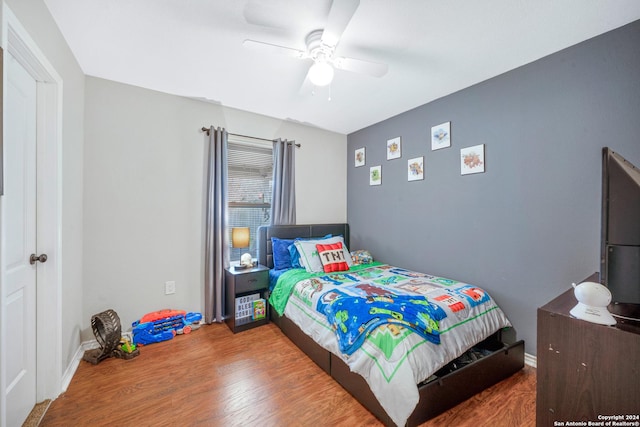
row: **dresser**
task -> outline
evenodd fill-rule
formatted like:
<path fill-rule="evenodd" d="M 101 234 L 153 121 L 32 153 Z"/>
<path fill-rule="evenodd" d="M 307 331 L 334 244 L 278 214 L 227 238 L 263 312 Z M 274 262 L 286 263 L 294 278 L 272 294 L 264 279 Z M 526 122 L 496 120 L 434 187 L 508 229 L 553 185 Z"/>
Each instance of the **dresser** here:
<path fill-rule="evenodd" d="M 578 421 L 595 422 L 605 421 L 604 416 L 621 416 L 617 421 L 639 422 L 640 406 L 640 327 L 632 323 L 619 323 L 615 326 L 606 326 L 592 323 L 572 317 L 568 312 L 577 304 L 572 287 L 537 310 L 537 426 L 556 426 Z M 597 275 L 586 280 L 597 282 Z"/>

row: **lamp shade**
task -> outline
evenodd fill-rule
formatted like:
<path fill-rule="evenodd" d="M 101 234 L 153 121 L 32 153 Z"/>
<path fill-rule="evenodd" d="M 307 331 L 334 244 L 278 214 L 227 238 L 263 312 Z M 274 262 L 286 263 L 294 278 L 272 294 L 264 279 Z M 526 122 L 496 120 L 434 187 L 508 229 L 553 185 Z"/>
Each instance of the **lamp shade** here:
<path fill-rule="evenodd" d="M 233 227 L 232 230 L 232 248 L 244 248 L 249 247 L 250 235 L 250 229 L 247 227 Z"/>
<path fill-rule="evenodd" d="M 309 70 L 308 75 L 310 81 L 316 86 L 325 86 L 331 83 L 334 76 L 334 70 L 332 66 L 326 62 L 322 61 L 316 61 Z"/>

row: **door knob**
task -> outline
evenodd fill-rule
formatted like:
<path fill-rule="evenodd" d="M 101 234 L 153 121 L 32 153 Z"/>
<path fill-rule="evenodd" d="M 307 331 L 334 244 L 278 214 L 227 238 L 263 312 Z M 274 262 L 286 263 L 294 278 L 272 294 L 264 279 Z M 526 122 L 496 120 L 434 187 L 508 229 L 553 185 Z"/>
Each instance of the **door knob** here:
<path fill-rule="evenodd" d="M 31 254 L 30 257 L 30 264 L 32 265 L 39 261 L 39 262 L 43 263 L 47 261 L 47 256 L 46 254 L 42 254 L 38 256 L 35 254 Z"/>

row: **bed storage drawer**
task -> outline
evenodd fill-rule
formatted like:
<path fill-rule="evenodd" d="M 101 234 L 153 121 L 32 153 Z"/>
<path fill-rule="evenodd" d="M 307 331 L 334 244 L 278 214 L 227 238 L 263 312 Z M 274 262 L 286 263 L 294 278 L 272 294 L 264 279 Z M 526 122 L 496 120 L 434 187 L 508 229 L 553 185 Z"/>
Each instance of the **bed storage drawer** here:
<path fill-rule="evenodd" d="M 431 418 L 453 407 L 474 395 L 507 378 L 524 367 L 524 341 L 521 340 L 510 344 L 506 344 L 498 350 L 468 365 L 447 374 L 419 387 L 420 401 L 408 421 L 408 425 L 418 425 Z"/>
<path fill-rule="evenodd" d="M 512 375 L 524 367 L 524 341 L 519 341 L 508 344 L 496 342 L 495 338 L 501 335 L 497 334 L 487 340 L 494 346 L 498 345 L 499 349 L 468 365 L 440 377 L 419 387 L 420 401 L 407 422 L 407 426 L 417 426 L 464 401 L 470 397 Z M 359 375 L 350 372 L 349 368 L 338 356 L 332 355 L 331 362 L 331 374 L 334 379 L 360 402 L 381 421 L 386 425 L 394 425 L 369 388 L 365 380 Z"/>

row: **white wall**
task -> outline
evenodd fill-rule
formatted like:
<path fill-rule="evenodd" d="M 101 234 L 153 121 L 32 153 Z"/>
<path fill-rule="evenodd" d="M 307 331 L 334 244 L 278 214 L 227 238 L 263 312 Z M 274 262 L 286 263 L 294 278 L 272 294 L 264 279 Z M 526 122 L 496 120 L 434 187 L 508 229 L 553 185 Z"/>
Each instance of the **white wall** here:
<path fill-rule="evenodd" d="M 125 330 L 144 313 L 169 308 L 203 312 L 203 216 L 206 136 L 199 128 L 212 125 L 226 128 L 230 132 L 261 137 L 294 139 L 303 146 L 296 152 L 297 223 L 346 221 L 346 136 L 213 104 L 87 76 L 85 91 L 84 206 L 84 272 L 83 319 L 109 308 L 118 312 Z M 164 296 L 164 281 L 176 281 L 176 294 Z M 85 322 L 84 339 L 93 338 L 89 326 Z"/>
<path fill-rule="evenodd" d="M 82 261 L 83 257 L 82 242 L 83 133 L 84 111 L 84 75 L 44 3 L 40 0 L 4 0 L 56 71 L 63 78 L 62 123 L 62 174 L 61 243 L 62 269 L 61 273 L 62 293 L 62 325 L 60 369 L 62 373 L 68 368 L 80 344 L 80 328 L 88 322 L 83 318 L 82 303 Z"/>

